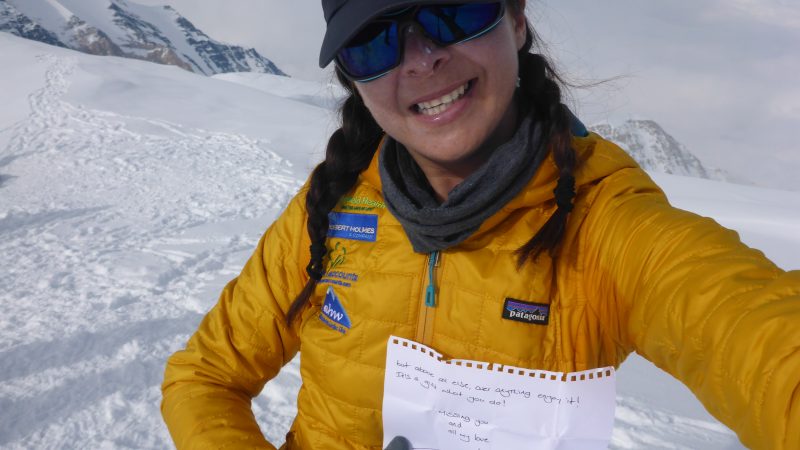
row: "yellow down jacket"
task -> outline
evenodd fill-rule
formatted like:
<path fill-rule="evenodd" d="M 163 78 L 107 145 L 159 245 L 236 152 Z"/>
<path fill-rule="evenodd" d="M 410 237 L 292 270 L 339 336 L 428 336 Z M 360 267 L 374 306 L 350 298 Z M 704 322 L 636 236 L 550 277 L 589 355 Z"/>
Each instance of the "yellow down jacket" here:
<path fill-rule="evenodd" d="M 620 364 L 634 350 L 687 385 L 714 416 L 738 433 L 743 444 L 755 449 L 800 449 L 800 272 L 782 272 L 761 253 L 742 244 L 736 234 L 711 220 L 671 207 L 661 191 L 624 151 L 593 134 L 573 141 L 581 162 L 576 175 L 577 198 L 556 260 L 544 256 L 517 269 L 515 251 L 533 236 L 555 209 L 553 194 L 558 174 L 552 159 L 548 158 L 524 190 L 465 242 L 436 256 L 414 253 L 400 224 L 383 205 L 376 158 L 351 192 L 340 201 L 328 235 L 327 273 L 298 321 L 287 327 L 286 310 L 305 284 L 309 249 L 303 188 L 266 233 L 240 275 L 228 284 L 185 348 L 169 358 L 163 386 L 162 414 L 178 448 L 274 448 L 262 435 L 250 409 L 250 401 L 300 350 L 302 385 L 298 398 L 298 413 L 283 449 L 381 449 L 382 440 L 382 398 L 387 339 L 392 334 L 422 342 L 451 357 L 556 371 L 575 371 Z M 509 298 L 550 306 L 547 324 L 525 323 L 503 318 L 504 301 Z M 434 306 L 426 306 L 426 289 L 431 283 L 436 291 Z M 336 312 L 325 305 L 329 289 L 338 300 Z"/>

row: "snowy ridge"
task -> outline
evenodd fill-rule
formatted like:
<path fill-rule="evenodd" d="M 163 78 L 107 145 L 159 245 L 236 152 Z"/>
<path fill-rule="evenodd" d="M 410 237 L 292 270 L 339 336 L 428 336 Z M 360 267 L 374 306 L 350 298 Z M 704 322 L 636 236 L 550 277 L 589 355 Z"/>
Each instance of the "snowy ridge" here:
<path fill-rule="evenodd" d="M 8 32 L 13 34 L 49 44 L 64 47 L 68 47 L 59 38 L 56 34 L 46 29 L 23 14 L 4 0 L 0 0 L 0 31 Z"/>
<path fill-rule="evenodd" d="M 6 95 L 0 109 L 0 275 L 0 449 L 101 448 L 167 449 L 173 446 L 159 414 L 160 386 L 166 357 L 183 346 L 226 282 L 236 276 L 264 231 L 307 176 L 330 132 L 329 88 L 266 75 L 227 75 L 221 80 L 131 60 L 100 58 L 0 34 L 0 65 L 16 70 L 0 72 L 0 88 Z M 617 419 L 612 444 L 615 449 L 669 448 L 742 449 L 734 435 L 710 417 L 684 387 L 634 355 L 619 371 Z M 800 238 L 794 233 L 757 234 L 764 222 L 784 232 L 800 225 L 800 199 L 790 194 L 665 175 L 656 177 L 677 205 L 718 216 L 786 268 L 800 268 Z M 299 360 L 295 359 L 253 401 L 253 411 L 267 439 L 280 446 L 296 412 L 295 401 L 300 382 Z M 755 218 L 750 214 L 754 204 L 760 208 Z"/>
<path fill-rule="evenodd" d="M 220 43 L 210 38 L 171 7 L 146 6 L 125 0 L 0 0 L 0 29 L 19 36 L 69 48 L 92 54 L 127 57 L 178 66 L 188 70 L 207 75 L 232 72 L 257 72 L 284 75 L 272 62 L 254 50 Z"/>
<path fill-rule="evenodd" d="M 275 95 L 294 100 L 331 111 L 335 113 L 347 94 L 343 88 L 336 84 L 322 85 L 316 82 L 278 76 L 274 76 L 255 73 L 231 73 L 214 75 L 215 79 L 223 80 L 242 85 Z"/>
<path fill-rule="evenodd" d="M 657 123 L 651 120 L 629 120 L 618 126 L 614 126 L 610 124 L 597 124 L 590 127 L 592 131 L 610 140 L 615 142 L 628 152 L 644 169 L 662 173 L 726 181 L 731 181 L 730 176 L 721 170 L 707 167 L 682 144 L 669 134 Z"/>

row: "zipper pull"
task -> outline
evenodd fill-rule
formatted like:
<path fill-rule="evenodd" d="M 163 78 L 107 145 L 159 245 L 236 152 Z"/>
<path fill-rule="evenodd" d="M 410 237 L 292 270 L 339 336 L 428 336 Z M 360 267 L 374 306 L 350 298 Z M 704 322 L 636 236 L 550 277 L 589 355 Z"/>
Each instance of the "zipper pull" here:
<path fill-rule="evenodd" d="M 429 283 L 426 290 L 425 303 L 427 307 L 436 307 L 435 294 L 435 290 L 434 269 L 438 263 L 439 251 L 434 251 L 429 255 L 428 269 Z"/>
<path fill-rule="evenodd" d="M 429 307 L 435 307 L 435 290 L 434 286 L 429 284 L 427 287 L 426 294 L 426 306 Z"/>

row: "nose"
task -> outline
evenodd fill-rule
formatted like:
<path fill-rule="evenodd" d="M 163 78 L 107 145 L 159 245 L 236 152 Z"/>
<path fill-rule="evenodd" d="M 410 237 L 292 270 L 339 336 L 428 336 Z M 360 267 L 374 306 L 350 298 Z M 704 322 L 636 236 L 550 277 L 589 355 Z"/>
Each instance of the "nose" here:
<path fill-rule="evenodd" d="M 439 46 L 425 36 L 417 24 L 411 24 L 403 31 L 405 34 L 405 43 L 402 70 L 405 75 L 420 77 L 429 76 L 438 70 L 441 65 L 449 59 L 449 53 L 447 49 Z"/>

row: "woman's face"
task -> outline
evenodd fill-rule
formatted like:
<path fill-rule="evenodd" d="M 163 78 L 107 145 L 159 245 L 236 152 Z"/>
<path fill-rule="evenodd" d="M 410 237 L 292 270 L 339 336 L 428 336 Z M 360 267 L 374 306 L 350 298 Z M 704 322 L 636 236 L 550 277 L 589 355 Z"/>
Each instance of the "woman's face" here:
<path fill-rule="evenodd" d="M 406 29 L 404 55 L 402 63 L 386 75 L 374 81 L 355 84 L 366 105 L 379 125 L 392 137 L 404 145 L 426 173 L 431 169 L 466 176 L 482 164 L 493 148 L 509 139 L 514 134 L 517 118 L 517 108 L 513 100 L 518 73 L 517 52 L 525 42 L 526 26 L 524 15 L 507 8 L 504 18 L 493 30 L 478 38 L 455 45 L 440 47 L 428 40 L 415 25 Z"/>

